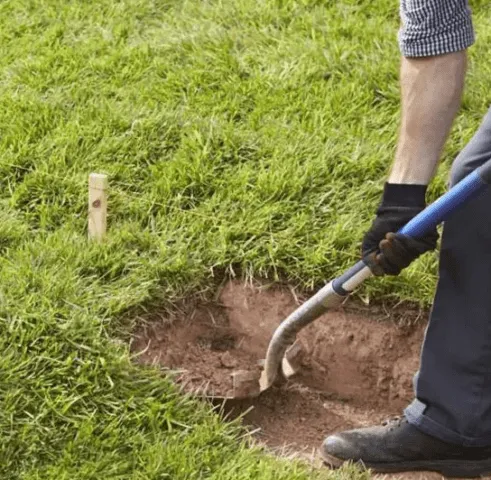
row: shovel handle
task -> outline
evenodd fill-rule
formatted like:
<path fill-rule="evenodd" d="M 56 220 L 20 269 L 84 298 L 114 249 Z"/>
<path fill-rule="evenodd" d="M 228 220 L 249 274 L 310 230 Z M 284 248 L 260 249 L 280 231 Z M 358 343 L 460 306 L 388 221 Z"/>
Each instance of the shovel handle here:
<path fill-rule="evenodd" d="M 260 391 L 264 391 L 272 385 L 277 377 L 284 356 L 287 349 L 294 341 L 298 332 L 312 322 L 328 309 L 338 305 L 358 286 L 365 280 L 373 275 L 370 268 L 361 260 L 342 275 L 326 285 L 313 296 L 288 316 L 275 331 L 268 347 L 264 369 L 261 375 L 260 386 Z M 481 190 L 487 185 L 491 184 L 491 159 L 482 166 L 467 176 L 403 227 L 399 232 L 417 238 L 447 219 L 453 212 Z"/>
<path fill-rule="evenodd" d="M 358 286 L 365 280 L 373 275 L 370 268 L 361 260 L 342 275 L 326 285 L 313 296 L 288 316 L 275 331 L 269 345 L 260 382 L 260 391 L 264 391 L 272 385 L 277 377 L 284 356 L 287 349 L 294 341 L 298 332 L 312 322 L 328 309 L 338 305 Z M 491 184 L 491 159 L 481 167 L 475 170 L 404 226 L 398 232 L 417 238 L 447 219 L 453 212 L 481 190 L 487 185 Z"/>
<path fill-rule="evenodd" d="M 485 164 L 473 171 L 411 220 L 397 232 L 414 238 L 423 236 L 442 222 L 448 219 L 453 212 L 463 205 L 491 183 L 491 160 L 488 160 Z M 363 260 L 360 261 L 332 282 L 333 289 L 338 295 L 346 296 L 364 281 L 372 275 L 370 270 Z"/>
<path fill-rule="evenodd" d="M 452 188 L 410 221 L 403 227 L 399 231 L 399 233 L 415 238 L 421 237 L 445 220 L 457 209 L 463 205 L 471 198 L 481 191 L 487 184 L 478 169 L 472 172 Z"/>

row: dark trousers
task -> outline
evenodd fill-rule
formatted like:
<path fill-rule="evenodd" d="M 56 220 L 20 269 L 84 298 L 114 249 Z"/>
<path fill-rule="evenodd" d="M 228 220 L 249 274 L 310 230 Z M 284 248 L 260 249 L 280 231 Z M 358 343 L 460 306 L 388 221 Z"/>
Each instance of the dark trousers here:
<path fill-rule="evenodd" d="M 408 421 L 422 431 L 445 441 L 466 446 L 491 446 L 491 188 L 489 188 L 444 222 L 440 253 L 438 284 L 422 350 L 420 369 L 415 378 L 415 399 L 405 411 Z M 453 163 L 450 182 L 452 186 L 491 157 L 491 107 L 477 132 Z"/>

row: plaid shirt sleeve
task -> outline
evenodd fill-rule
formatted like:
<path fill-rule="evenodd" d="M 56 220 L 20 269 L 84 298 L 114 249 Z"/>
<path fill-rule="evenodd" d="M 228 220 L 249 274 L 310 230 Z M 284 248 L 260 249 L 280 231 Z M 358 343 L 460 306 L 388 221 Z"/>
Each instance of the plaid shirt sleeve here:
<path fill-rule="evenodd" d="M 400 51 L 404 57 L 421 57 L 438 55 L 455 52 L 466 49 L 474 43 L 475 38 L 470 9 L 467 0 L 400 0 L 400 12 L 402 24 L 398 36 Z"/>

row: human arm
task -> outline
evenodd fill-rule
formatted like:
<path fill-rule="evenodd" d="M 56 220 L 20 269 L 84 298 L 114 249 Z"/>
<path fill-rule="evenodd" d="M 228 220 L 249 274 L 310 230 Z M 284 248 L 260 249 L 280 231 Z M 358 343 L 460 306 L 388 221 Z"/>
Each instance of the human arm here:
<path fill-rule="evenodd" d="M 424 208 L 427 187 L 435 174 L 440 156 L 461 102 L 467 63 L 467 49 L 474 41 L 470 12 L 466 0 L 401 0 L 401 15 L 403 22 L 399 35 L 401 54 L 400 77 L 401 99 L 401 119 L 396 153 L 375 219 L 363 240 L 362 254 L 376 275 L 388 274 L 396 275 L 424 252 L 435 248 L 438 237 L 436 229 L 421 239 L 412 239 L 399 235 L 385 235 L 395 232 Z"/>

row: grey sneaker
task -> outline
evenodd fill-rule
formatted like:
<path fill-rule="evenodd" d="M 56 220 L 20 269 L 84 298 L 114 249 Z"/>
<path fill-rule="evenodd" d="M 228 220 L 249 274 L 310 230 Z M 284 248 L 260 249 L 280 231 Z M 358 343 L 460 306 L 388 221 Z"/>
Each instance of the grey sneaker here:
<path fill-rule="evenodd" d="M 358 464 L 377 473 L 382 473 L 416 471 L 434 471 L 450 477 L 477 477 L 491 474 L 491 447 L 465 447 L 449 444 L 421 432 L 415 427 L 408 423 L 405 417 L 397 417 L 378 426 L 352 430 L 329 436 L 324 441 L 321 448 L 321 455 L 325 463 L 330 466 L 336 468 L 347 462 Z"/>

